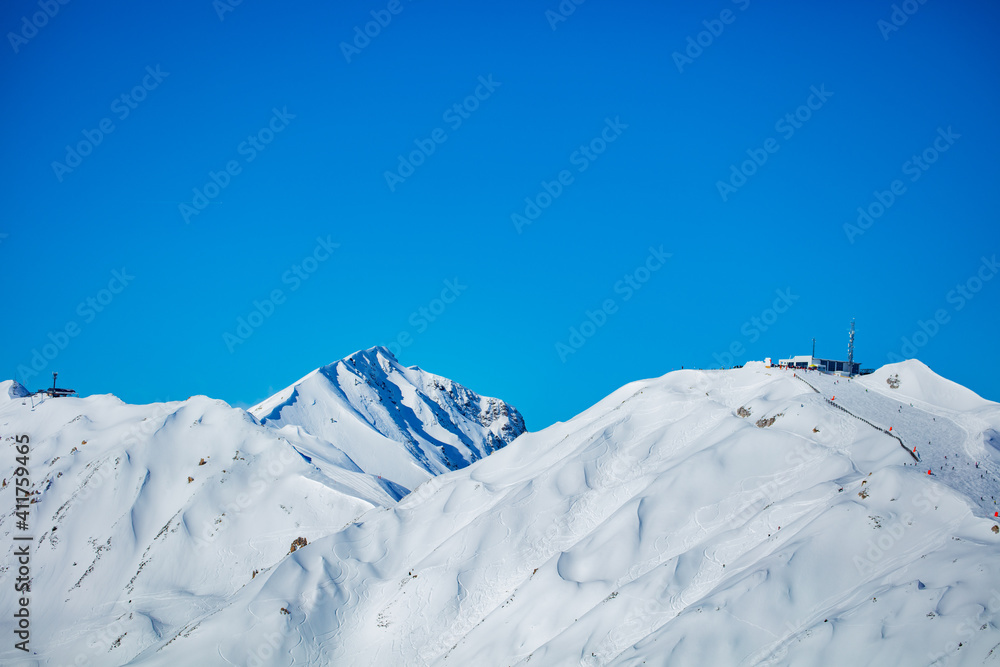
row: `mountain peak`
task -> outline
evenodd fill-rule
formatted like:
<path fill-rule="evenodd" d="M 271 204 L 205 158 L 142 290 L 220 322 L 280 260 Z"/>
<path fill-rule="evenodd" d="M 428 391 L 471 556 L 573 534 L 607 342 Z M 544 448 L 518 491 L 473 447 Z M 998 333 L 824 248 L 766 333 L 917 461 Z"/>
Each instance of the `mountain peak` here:
<path fill-rule="evenodd" d="M 865 378 L 877 382 L 880 386 L 895 385 L 892 392 L 909 401 L 918 401 L 937 405 L 958 411 L 966 411 L 992 407 L 997 407 L 996 403 L 983 398 L 971 390 L 939 375 L 921 361 L 915 358 L 900 362 L 887 364 Z"/>
<path fill-rule="evenodd" d="M 404 368 L 387 348 L 380 346 L 359 351 L 320 368 L 249 410 L 263 424 L 278 429 L 289 427 L 300 428 L 344 451 L 362 470 L 383 476 L 403 487 L 411 489 L 435 475 L 462 468 L 507 445 L 526 430 L 522 416 L 514 407 L 499 399 L 482 396 L 451 380 L 414 367 Z"/>
<path fill-rule="evenodd" d="M 357 361 L 364 359 L 371 361 L 377 361 L 380 357 L 384 359 L 399 363 L 392 352 L 386 346 L 375 346 L 369 348 L 357 351 L 334 363 L 338 363 L 352 360 Z"/>
<path fill-rule="evenodd" d="M 0 382 L 0 396 L 8 398 L 12 400 L 29 396 L 30 392 L 16 380 L 10 380 L 6 381 Z"/>

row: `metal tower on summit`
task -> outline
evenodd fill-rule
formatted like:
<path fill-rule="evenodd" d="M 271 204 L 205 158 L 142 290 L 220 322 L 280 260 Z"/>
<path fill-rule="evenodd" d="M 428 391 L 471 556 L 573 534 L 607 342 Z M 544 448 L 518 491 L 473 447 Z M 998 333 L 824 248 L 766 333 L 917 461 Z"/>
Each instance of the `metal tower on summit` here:
<path fill-rule="evenodd" d="M 852 319 L 849 335 L 848 354 L 848 373 L 853 375 L 854 363 L 854 351 L 855 329 L 855 320 Z"/>

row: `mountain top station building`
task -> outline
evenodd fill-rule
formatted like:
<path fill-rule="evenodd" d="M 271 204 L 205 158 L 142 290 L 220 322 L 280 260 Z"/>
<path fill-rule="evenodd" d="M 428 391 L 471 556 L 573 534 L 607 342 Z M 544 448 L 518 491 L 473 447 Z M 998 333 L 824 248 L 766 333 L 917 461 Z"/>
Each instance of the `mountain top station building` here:
<path fill-rule="evenodd" d="M 787 359 L 779 359 L 778 366 L 784 368 L 800 368 L 805 369 L 818 370 L 830 373 L 836 373 L 848 375 L 856 375 L 860 374 L 860 363 L 856 363 L 850 364 L 846 361 L 833 360 L 817 358 L 810 355 L 798 355 Z"/>

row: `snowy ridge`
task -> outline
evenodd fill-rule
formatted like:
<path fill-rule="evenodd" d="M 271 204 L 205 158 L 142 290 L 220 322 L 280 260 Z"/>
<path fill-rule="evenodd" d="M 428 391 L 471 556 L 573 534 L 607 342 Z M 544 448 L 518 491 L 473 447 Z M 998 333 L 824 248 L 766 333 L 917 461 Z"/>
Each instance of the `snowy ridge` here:
<path fill-rule="evenodd" d="M 1000 427 L 1000 406 L 959 392 L 915 362 L 890 369 L 901 381 L 893 390 L 880 374 L 851 381 L 810 373 L 819 395 L 785 371 L 752 364 L 734 371 L 683 371 L 628 385 L 569 422 L 527 435 L 472 466 L 431 479 L 393 507 L 370 512 L 357 522 L 300 550 L 235 594 L 223 608 L 139 655 L 134 664 L 169 665 L 196 659 L 202 664 L 513 665 L 617 665 L 982 664 L 994 659 L 1000 639 L 1000 540 L 993 518 L 999 453 L 989 444 Z M 920 446 L 920 466 L 891 438 L 829 405 L 831 397 L 872 423 L 887 423 Z M 909 389 L 914 407 L 898 402 L 897 389 Z M 955 412 L 956 400 L 973 412 Z"/>
<path fill-rule="evenodd" d="M 373 508 L 389 507 L 410 491 L 379 471 L 417 471 L 405 480 L 413 485 L 448 467 L 433 454 L 448 445 L 465 456 L 451 459 L 456 467 L 506 444 L 524 429 L 515 409 L 494 399 L 483 398 L 447 380 L 417 370 L 390 368 L 392 381 L 375 371 L 390 362 L 380 350 L 369 350 L 309 375 L 305 380 L 337 377 L 350 386 L 344 393 L 357 401 L 332 401 L 333 413 L 317 412 L 327 395 L 312 393 L 308 382 L 292 387 L 284 400 L 270 399 L 264 425 L 248 412 L 200 395 L 181 402 L 131 406 L 111 395 L 63 398 L 31 397 L 16 381 L 0 382 L 0 433 L 10 461 L 14 460 L 15 435 L 30 436 L 32 616 L 32 644 L 39 664 L 122 665 L 139 652 L 185 630 L 192 621 L 219 608 L 232 595 L 284 559 L 300 537 L 309 543 L 342 529 Z M 15 486 L 8 477 L 0 486 L 0 534 L 8 552 L 0 564 L 0 604 L 15 609 Z M 368 473 L 334 442 L 356 447 L 381 446 L 382 463 Z M 393 397 L 406 413 L 415 405 L 428 420 L 395 418 L 390 411 Z M 8 644 L 0 648 L 0 664 L 12 664 L 26 657 Z M 346 378 L 371 380 L 361 391 Z M 304 418 L 301 426 L 287 419 L 289 411 Z M 10 630 L 9 617 L 0 627 Z M 434 398 L 421 394 L 425 386 Z"/>
<path fill-rule="evenodd" d="M 284 556 L 297 536 L 312 540 L 335 531 L 375 505 L 392 502 L 393 497 L 340 453 L 336 476 L 310 465 L 297 451 L 317 444 L 306 439 L 296 443 L 256 424 L 247 412 L 201 396 L 180 402 L 139 406 L 126 405 L 113 396 L 50 399 L 12 400 L 0 408 L 5 448 L 13 450 L 14 435 L 29 434 L 32 495 L 29 532 L 35 539 L 31 557 L 32 613 L 44 621 L 33 625 L 32 641 L 53 664 L 71 664 L 81 655 L 96 664 L 123 664 L 137 651 L 237 591 L 258 571 L 272 566 Z M 14 563 L 14 485 L 5 480 L 0 496 L 7 510 L 0 517 L 0 533 L 9 547 L 4 563 Z M 3 567 L 2 604 L 14 605 L 11 572 Z M 98 651 L 89 646 L 97 636 L 106 640 Z M 21 657 L 4 648 L 0 661 Z M 327 445 L 326 457 L 337 458 Z"/>
<path fill-rule="evenodd" d="M 0 401 L 9 399 L 12 400 L 29 396 L 30 392 L 15 380 L 10 380 L 6 381 L 0 382 Z"/>
<path fill-rule="evenodd" d="M 362 468 L 410 490 L 435 475 L 464 467 L 507 445 L 525 431 L 524 421 L 516 409 L 499 399 L 483 397 L 457 383 L 414 367 L 404 368 L 386 348 L 379 347 L 357 352 L 342 360 L 316 370 L 249 410 L 262 423 L 279 431 L 294 426 L 335 445 Z"/>

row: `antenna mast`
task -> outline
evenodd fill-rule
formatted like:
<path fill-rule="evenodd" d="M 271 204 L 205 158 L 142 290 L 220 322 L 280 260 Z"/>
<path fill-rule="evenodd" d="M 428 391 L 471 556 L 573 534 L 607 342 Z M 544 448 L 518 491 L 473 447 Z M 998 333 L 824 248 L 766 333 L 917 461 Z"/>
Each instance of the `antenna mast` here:
<path fill-rule="evenodd" d="M 854 356 L 855 324 L 855 320 L 852 318 L 851 326 L 849 335 L 848 356 L 848 374 L 853 376 Z"/>

